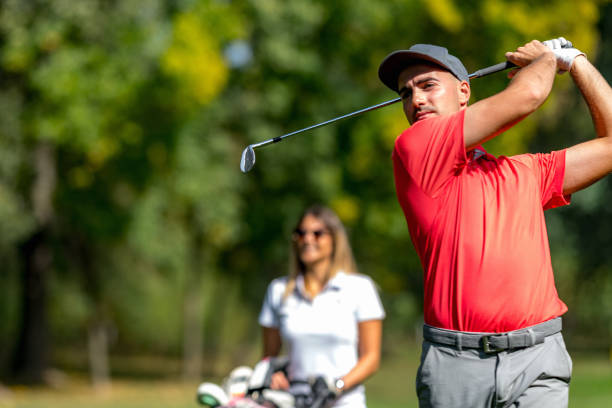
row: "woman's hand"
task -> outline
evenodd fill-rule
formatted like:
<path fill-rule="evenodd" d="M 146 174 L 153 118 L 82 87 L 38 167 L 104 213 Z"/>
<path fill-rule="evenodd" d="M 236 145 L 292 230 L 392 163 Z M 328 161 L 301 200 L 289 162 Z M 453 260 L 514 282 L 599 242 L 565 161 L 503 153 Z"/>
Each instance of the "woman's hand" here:
<path fill-rule="evenodd" d="M 272 373 L 270 387 L 271 389 L 280 390 L 285 390 L 289 389 L 290 384 L 283 372 L 280 371 L 273 374 Z"/>

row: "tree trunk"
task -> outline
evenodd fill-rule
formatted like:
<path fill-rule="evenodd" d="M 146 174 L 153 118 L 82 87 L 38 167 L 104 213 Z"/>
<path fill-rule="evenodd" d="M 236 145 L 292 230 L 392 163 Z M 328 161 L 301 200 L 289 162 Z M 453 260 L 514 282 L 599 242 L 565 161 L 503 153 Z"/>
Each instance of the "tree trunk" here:
<path fill-rule="evenodd" d="M 88 347 L 90 374 L 92 383 L 95 388 L 101 390 L 105 390 L 109 389 L 111 385 L 110 376 L 110 372 L 108 356 L 108 346 L 109 342 L 107 326 L 102 319 L 96 319 L 90 326 L 88 332 Z"/>
<path fill-rule="evenodd" d="M 47 288 L 47 277 L 52 265 L 53 256 L 49 239 L 50 224 L 53 217 L 53 205 L 52 198 L 56 183 L 56 174 L 55 153 L 51 144 L 41 142 L 36 148 L 34 164 L 36 171 L 35 178 L 31 191 L 32 209 L 38 224 L 38 229 L 25 243 L 20 246 L 20 257 L 22 266 L 21 283 L 21 325 L 19 331 L 17 345 L 12 366 L 13 379 L 17 382 L 35 384 L 43 383 L 48 361 L 49 338 L 48 334 L 46 310 Z"/>
<path fill-rule="evenodd" d="M 73 234 L 69 243 L 71 258 L 75 268 L 79 271 L 82 277 L 84 290 L 90 300 L 94 305 L 87 331 L 87 342 L 90 379 L 95 389 L 103 391 L 111 388 L 109 354 L 110 336 L 113 328 L 105 302 L 100 265 L 101 261 L 99 253 L 91 243 L 77 234 Z"/>
<path fill-rule="evenodd" d="M 183 340 L 183 378 L 186 380 L 198 380 L 201 376 L 203 352 L 202 353 L 203 341 L 203 306 L 200 279 L 191 279 L 193 284 L 187 285 L 184 301 L 184 317 Z M 192 273 L 201 273 L 199 272 L 192 271 Z"/>
<path fill-rule="evenodd" d="M 17 345 L 12 366 L 12 372 L 14 381 L 27 384 L 40 384 L 44 382 L 44 373 L 47 367 L 48 339 L 47 317 L 45 311 L 47 295 L 46 280 L 48 271 L 51 265 L 51 252 L 46 242 L 45 233 L 41 230 L 20 247 L 21 258 L 23 263 L 23 270 L 21 276 L 21 324 L 19 332 Z"/>
<path fill-rule="evenodd" d="M 203 328 L 204 322 L 202 284 L 202 278 L 205 268 L 204 253 L 202 244 L 204 239 L 200 229 L 195 226 L 192 240 L 190 269 L 185 280 L 183 319 L 183 380 L 197 380 L 201 377 L 203 352 Z M 190 218 L 194 218 L 192 213 L 190 213 Z M 192 221 L 191 225 L 198 225 Z"/>

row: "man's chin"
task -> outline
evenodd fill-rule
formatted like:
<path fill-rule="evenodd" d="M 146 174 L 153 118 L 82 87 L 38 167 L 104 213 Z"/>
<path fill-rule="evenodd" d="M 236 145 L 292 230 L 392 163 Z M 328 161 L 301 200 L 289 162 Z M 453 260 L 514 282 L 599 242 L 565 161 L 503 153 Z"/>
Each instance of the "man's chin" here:
<path fill-rule="evenodd" d="M 413 122 L 414 123 L 428 119 L 437 116 L 435 112 L 428 112 L 416 116 Z"/>

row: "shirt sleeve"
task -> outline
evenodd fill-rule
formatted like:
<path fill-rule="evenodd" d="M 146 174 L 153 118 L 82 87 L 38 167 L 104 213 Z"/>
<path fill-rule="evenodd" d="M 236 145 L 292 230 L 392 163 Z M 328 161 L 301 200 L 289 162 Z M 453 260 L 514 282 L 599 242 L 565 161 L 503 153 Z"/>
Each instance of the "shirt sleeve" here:
<path fill-rule="evenodd" d="M 463 131 L 465 109 L 453 114 L 437 117 L 417 122 L 398 137 L 393 154 L 393 161 L 399 160 L 410 177 L 426 194 L 433 197 L 439 192 L 441 187 L 467 163 L 467 159 Z"/>
<path fill-rule="evenodd" d="M 542 209 L 546 210 L 570 204 L 571 199 L 571 195 L 563 195 L 563 189 L 565 170 L 565 157 L 566 149 L 545 154 L 527 154 L 522 156 L 529 158 L 531 162 L 531 166 L 534 170 L 540 186 Z"/>
<path fill-rule="evenodd" d="M 547 172 L 546 177 L 543 177 L 543 194 L 542 199 L 543 207 L 545 210 L 570 204 L 571 199 L 571 195 L 563 195 L 563 188 L 565 173 L 565 164 L 566 150 L 561 151 L 554 151 L 547 155 L 547 161 L 551 162 L 546 164 L 546 168 Z"/>
<path fill-rule="evenodd" d="M 283 293 L 284 291 L 284 287 L 279 280 L 274 280 L 268 286 L 258 320 L 260 325 L 264 327 L 277 328 L 280 326 L 279 311 Z"/>
<path fill-rule="evenodd" d="M 356 320 L 359 322 L 371 320 L 380 320 L 385 318 L 385 312 L 376 287 L 373 281 L 368 276 L 363 276 L 358 285 L 358 290 L 356 295 L 358 299 L 356 312 Z"/>

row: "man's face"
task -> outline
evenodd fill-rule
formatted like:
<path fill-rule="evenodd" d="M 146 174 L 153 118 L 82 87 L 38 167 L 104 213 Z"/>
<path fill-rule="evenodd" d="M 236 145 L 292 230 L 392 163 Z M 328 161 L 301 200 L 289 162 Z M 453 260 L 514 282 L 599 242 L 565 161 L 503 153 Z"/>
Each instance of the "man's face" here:
<path fill-rule="evenodd" d="M 398 85 L 399 93 L 402 98 L 404 112 L 410 124 L 432 117 L 453 113 L 465 108 L 469 100 L 470 92 L 469 84 L 465 81 L 459 81 L 453 74 L 435 65 L 423 63 L 411 65 L 402 71 L 398 78 Z"/>

